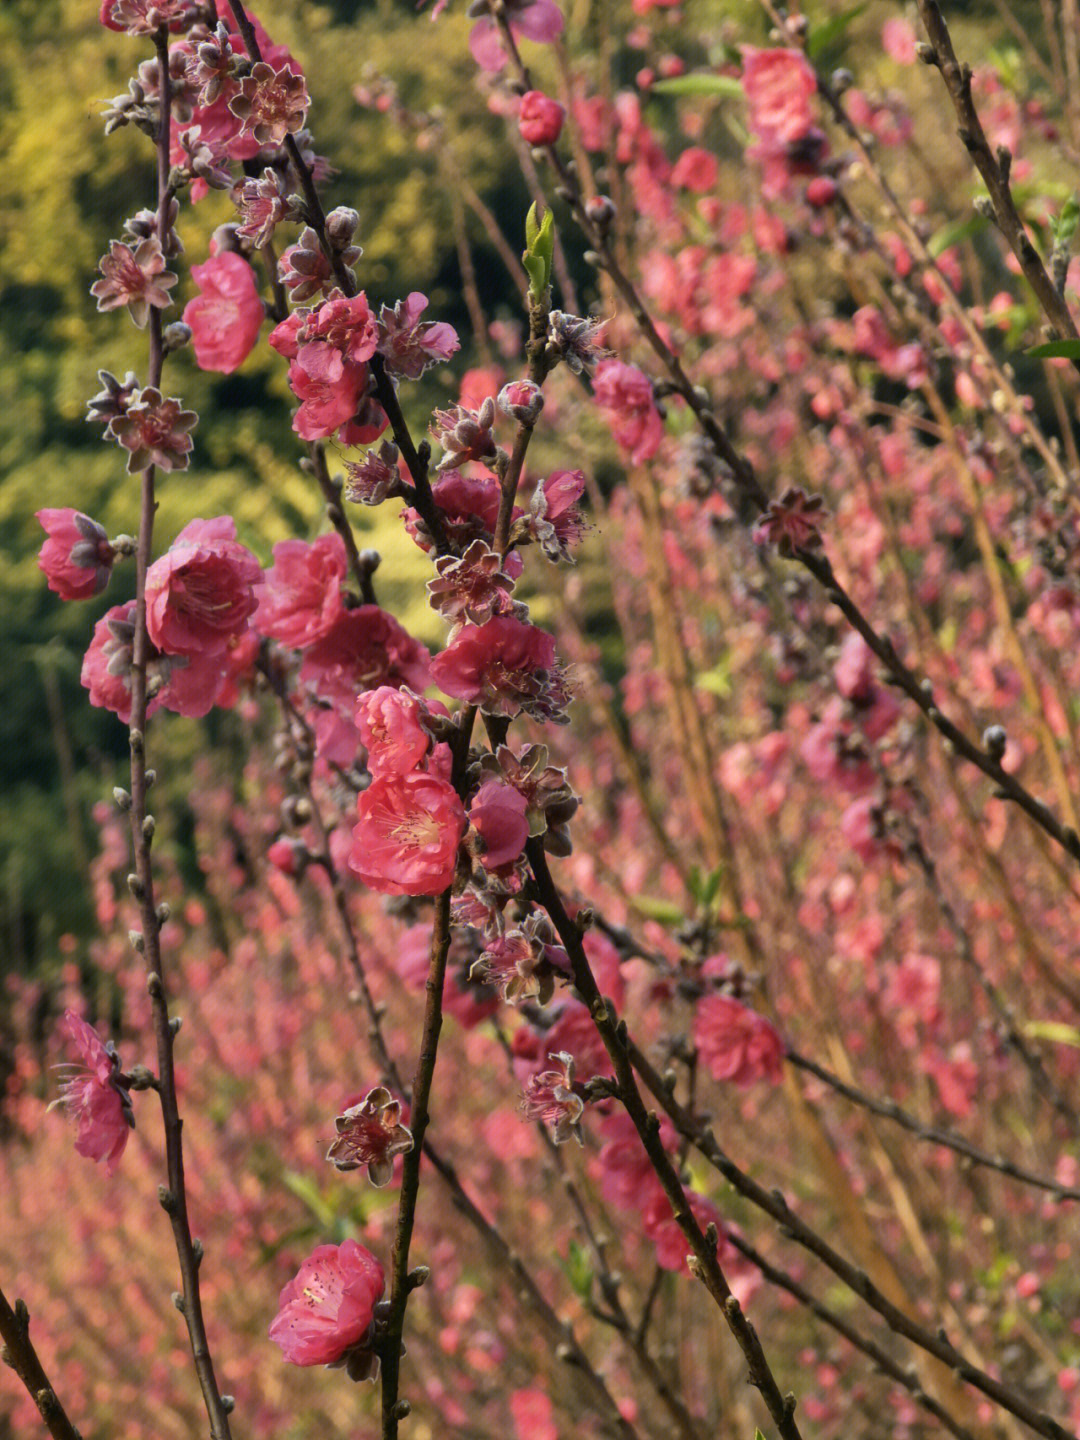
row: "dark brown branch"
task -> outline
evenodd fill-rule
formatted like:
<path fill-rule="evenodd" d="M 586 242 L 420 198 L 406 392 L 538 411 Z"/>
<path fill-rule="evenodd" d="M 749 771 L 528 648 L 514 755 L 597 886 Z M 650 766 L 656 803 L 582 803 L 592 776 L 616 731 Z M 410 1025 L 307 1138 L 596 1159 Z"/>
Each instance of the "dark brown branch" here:
<path fill-rule="evenodd" d="M 47 1376 L 29 1336 L 29 1313 L 23 1301 L 17 1299 L 13 1308 L 0 1289 L 0 1338 L 3 1342 L 0 1359 L 15 1372 L 33 1399 L 50 1434 L 57 1440 L 81 1440 L 81 1436 L 68 1417 Z"/>

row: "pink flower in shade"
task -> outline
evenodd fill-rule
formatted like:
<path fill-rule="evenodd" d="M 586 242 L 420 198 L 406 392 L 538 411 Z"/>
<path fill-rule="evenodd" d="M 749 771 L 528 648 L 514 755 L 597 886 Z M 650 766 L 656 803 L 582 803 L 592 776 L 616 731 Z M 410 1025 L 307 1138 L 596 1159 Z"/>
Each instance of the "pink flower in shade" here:
<path fill-rule="evenodd" d="M 96 623 L 92 640 L 84 658 L 81 671 L 81 684 L 88 689 L 91 705 L 110 710 L 125 724 L 130 723 L 132 702 L 131 681 L 136 603 L 132 601 L 112 608 Z M 160 657 L 155 653 L 148 666 L 148 682 L 153 679 L 153 685 L 148 687 L 147 716 L 153 714 L 163 703 L 160 691 L 162 680 Z"/>
<path fill-rule="evenodd" d="M 263 60 L 253 66 L 251 72 L 240 81 L 240 90 L 228 102 L 230 111 L 241 121 L 241 134 L 251 133 L 260 146 L 280 145 L 287 134 L 296 132 L 302 128 L 310 102 L 304 77 L 285 66 L 277 70 Z"/>
<path fill-rule="evenodd" d="M 420 322 L 419 318 L 429 302 L 421 292 L 411 292 L 404 301 L 398 301 L 392 309 L 384 305 L 379 316 L 379 352 L 383 355 L 389 374 L 416 381 L 431 365 L 445 361 L 460 348 L 460 341 L 452 326 L 443 322 Z"/>
<path fill-rule="evenodd" d="M 663 422 L 655 404 L 652 385 L 647 376 L 635 366 L 613 359 L 604 359 L 597 366 L 594 381 L 594 398 L 605 414 L 617 443 L 629 452 L 633 464 L 639 464 L 655 455 L 664 437 Z"/>
<path fill-rule="evenodd" d="M 106 437 L 117 440 L 122 447 L 128 450 L 127 473 L 132 474 L 154 465 L 166 472 L 187 469 L 193 444 L 190 431 L 198 421 L 197 413 L 183 409 L 178 398 L 164 398 L 156 387 L 147 387 L 133 392 L 123 413 L 112 417 L 105 431 Z"/>
<path fill-rule="evenodd" d="M 443 779 L 419 770 L 405 775 L 382 774 L 359 796 L 349 865 L 369 888 L 383 894 L 435 895 L 445 890 L 453 883 L 459 844 L 467 825 L 466 813 L 453 786 Z"/>
<path fill-rule="evenodd" d="M 485 868 L 493 870 L 512 863 L 521 855 L 529 834 L 526 798 L 516 788 L 491 778 L 482 784 L 473 799 L 469 812 L 469 820 L 485 844 L 480 859 Z"/>
<path fill-rule="evenodd" d="M 373 776 L 408 774 L 419 766 L 432 748 L 432 735 L 422 724 L 429 712 L 425 702 L 409 691 L 384 685 L 361 694 L 357 699 L 356 720 L 361 740 L 368 753 L 368 766 Z"/>
<path fill-rule="evenodd" d="M 91 1026 L 69 1009 L 63 1019 L 63 1027 L 79 1054 L 83 1066 L 61 1085 L 61 1103 L 78 1124 L 75 1146 L 77 1153 L 96 1162 L 104 1161 L 108 1175 L 114 1173 L 127 1142 L 129 1131 L 135 1127 L 128 1089 L 120 1082 L 121 1065 L 112 1042 L 103 1043 Z"/>
<path fill-rule="evenodd" d="M 281 1348 L 285 1361 L 304 1366 L 346 1364 L 349 1375 L 357 1379 L 358 1364 L 350 1363 L 351 1352 L 365 1352 L 376 1304 L 385 1292 L 384 1268 L 379 1261 L 354 1239 L 348 1239 L 340 1245 L 325 1245 L 316 1248 L 281 1292 L 278 1312 L 269 1330 L 270 1339 Z M 366 1367 L 367 1374 L 373 1376 L 377 1362 Z"/>
<path fill-rule="evenodd" d="M 274 327 L 268 337 L 268 344 L 286 359 L 295 360 L 299 351 L 298 333 L 305 324 L 311 312 L 305 307 L 292 312 L 287 318 Z"/>
<path fill-rule="evenodd" d="M 258 605 L 253 621 L 258 632 L 290 648 L 301 649 L 328 634 L 344 612 L 341 588 L 347 574 L 347 559 L 343 539 L 335 532 L 319 537 L 311 543 L 300 540 L 287 540 L 274 546 L 272 567 L 265 571 L 256 590 Z"/>
<path fill-rule="evenodd" d="M 555 144 L 561 133 L 566 113 L 564 106 L 539 91 L 533 90 L 522 96 L 518 117 L 519 129 L 523 138 L 529 146 L 541 147 Z"/>
<path fill-rule="evenodd" d="M 224 252 L 210 257 L 204 265 L 192 267 L 192 277 L 202 292 L 184 307 L 183 320 L 191 329 L 193 349 L 198 366 L 204 370 L 227 374 L 237 370 L 255 346 L 265 313 L 251 266 L 238 253 Z"/>
<path fill-rule="evenodd" d="M 606 1202 L 621 1211 L 636 1211 L 641 1209 L 658 1193 L 663 1198 L 662 1189 L 630 1117 L 620 1109 L 604 1119 L 600 1126 L 604 1141 L 599 1156 L 601 1195 Z M 676 1152 L 678 1137 L 667 1115 L 661 1115 L 659 1137 L 661 1143 L 670 1154 Z"/>
<path fill-rule="evenodd" d="M 36 517 L 48 536 L 38 555 L 38 565 L 47 578 L 49 588 L 65 600 L 89 598 L 102 592 L 107 587 L 115 557 L 114 550 L 103 527 L 85 515 L 70 508 L 38 510 Z"/>
<path fill-rule="evenodd" d="M 505 9 L 511 33 L 516 43 L 524 38 L 539 43 L 551 43 L 561 34 L 564 27 L 564 16 L 553 0 L 505 0 Z M 482 16 L 472 30 L 469 43 L 471 52 L 478 65 L 484 70 L 495 71 L 502 69 L 508 59 L 497 25 L 490 16 Z"/>
<path fill-rule="evenodd" d="M 372 444 L 386 429 L 389 423 L 387 415 L 372 395 L 368 394 L 361 397 L 355 414 L 339 429 L 337 438 L 340 445 L 347 448 L 359 448 Z"/>
<path fill-rule="evenodd" d="M 690 1251 L 690 1243 L 678 1225 L 670 1201 L 658 1183 L 641 1213 L 643 1233 L 654 1243 L 657 1266 L 668 1271 L 678 1271 L 685 1268 L 687 1255 Z M 720 1236 L 724 1233 L 721 1215 L 714 1203 L 705 1196 L 688 1189 L 686 1193 L 690 1209 L 702 1231 L 711 1223 L 715 1225 Z"/>
<path fill-rule="evenodd" d="M 810 550 L 820 547 L 822 540 L 819 526 L 827 516 L 821 495 L 808 496 L 800 487 L 788 487 L 779 499 L 769 502 L 768 510 L 754 526 L 751 537 L 758 544 L 774 543 L 781 555 L 791 559 L 797 549 Z"/>
<path fill-rule="evenodd" d="M 256 248 L 262 248 L 272 239 L 277 224 L 284 219 L 286 212 L 286 200 L 277 172 L 270 168 L 265 168 L 262 177 L 247 177 L 234 188 L 232 197 L 241 219 L 236 232 L 239 237 L 250 240 Z"/>
<path fill-rule="evenodd" d="M 108 28 L 134 36 L 152 35 L 164 24 L 175 28 L 189 24 L 197 12 L 198 7 L 194 0 L 103 0 L 99 17 L 102 24 Z"/>
<path fill-rule="evenodd" d="M 693 1037 L 705 1066 L 716 1080 L 733 1082 L 740 1088 L 746 1088 L 762 1078 L 777 1084 L 781 1078 L 784 1046 L 779 1034 L 768 1020 L 732 997 L 721 993 L 712 993 L 703 997 L 696 1007 L 693 1025 Z"/>
<path fill-rule="evenodd" d="M 90 293 L 96 298 L 98 311 L 104 312 L 125 306 L 137 328 L 146 328 L 150 307 L 165 309 L 173 303 L 168 291 L 177 283 L 177 276 L 166 269 L 166 262 L 158 237 L 154 235 L 141 240 L 134 248 L 120 241 L 110 241 L 109 252 L 98 262 L 102 278 L 91 286 Z"/>
<path fill-rule="evenodd" d="M 327 634 L 306 648 L 300 679 L 304 685 L 310 685 L 322 698 L 340 701 L 352 709 L 357 693 L 384 685 L 407 686 L 420 693 L 430 684 L 430 655 L 426 648 L 410 636 L 393 616 L 374 605 L 365 605 L 343 612 Z"/>
<path fill-rule="evenodd" d="M 499 1009 L 499 998 L 492 988 L 469 979 L 469 971 L 476 958 L 475 947 L 467 937 L 472 933 L 455 925 L 452 929 L 444 993 L 444 1011 L 451 1015 L 465 1028 L 472 1029 L 493 1015 Z M 423 924 L 412 927 L 403 934 L 397 949 L 395 962 L 399 976 L 410 989 L 419 992 L 424 990 L 430 969 L 431 927 Z"/>
<path fill-rule="evenodd" d="M 167 654 L 203 657 L 223 652 L 235 636 L 247 629 L 247 623 L 257 606 L 254 590 L 263 577 L 256 557 L 235 539 L 236 527 L 231 515 L 208 520 L 196 520 L 187 525 L 167 552 L 150 566 L 146 579 L 147 629 L 156 647 Z"/>
<path fill-rule="evenodd" d="M 537 627 L 512 617 L 498 616 L 483 626 L 464 626 L 447 648 L 431 662 L 431 677 L 446 694 L 480 706 L 484 713 L 512 717 L 522 711 L 537 719 L 566 723 L 565 708 L 570 698 L 556 657 L 553 638 Z"/>
<path fill-rule="evenodd" d="M 972 1048 L 969 1042 L 963 1041 L 953 1045 L 949 1051 L 930 1050 L 923 1055 L 923 1068 L 932 1076 L 938 1089 L 942 1105 L 949 1114 L 962 1119 L 968 1118 L 973 1113 L 980 1080 L 980 1071 L 972 1055 Z"/>
<path fill-rule="evenodd" d="M 292 428 L 303 439 L 310 441 L 329 437 L 355 414 L 367 384 L 368 376 L 367 366 L 344 360 L 339 351 L 325 344 L 314 343 L 301 346 L 295 359 L 290 366 L 288 377 L 291 389 L 302 403 L 294 416 Z"/>
<path fill-rule="evenodd" d="M 527 1079 L 520 1108 L 527 1119 L 539 1121 L 552 1126 L 554 1144 L 561 1144 L 573 1137 L 581 1147 L 584 1143 L 580 1126 L 580 1120 L 584 1110 L 584 1102 L 574 1089 L 574 1060 L 571 1054 L 562 1051 L 548 1055 L 548 1060 L 556 1063 L 558 1068 L 535 1073 Z"/>
<path fill-rule="evenodd" d="M 497 480 L 491 475 L 470 477 L 453 470 L 436 481 L 432 488 L 433 500 L 442 513 L 443 525 L 454 554 L 465 555 L 471 541 L 481 539 L 489 548 L 493 541 L 500 500 L 500 488 Z M 421 548 L 430 554 L 434 545 L 417 511 L 410 508 L 400 512 L 407 531 Z M 503 569 L 514 580 L 523 572 L 523 561 L 518 553 L 512 552 L 504 558 Z M 513 519 L 520 517 L 521 510 L 515 506 Z"/>
<path fill-rule="evenodd" d="M 580 540 L 587 526 L 578 505 L 585 489 L 585 478 L 581 470 L 560 470 L 554 472 L 535 489 L 530 506 L 532 532 L 548 559 L 572 562 L 571 547 Z"/>
<path fill-rule="evenodd" d="M 384 441 L 377 451 L 371 448 L 360 461 L 345 461 L 345 468 L 348 478 L 345 491 L 346 498 L 352 502 L 375 506 L 390 497 L 401 494 L 402 477 L 398 461 L 399 451 L 392 441 Z"/>
<path fill-rule="evenodd" d="M 435 560 L 436 577 L 426 583 L 430 604 L 453 628 L 454 634 L 459 626 L 467 622 L 477 625 L 484 625 L 495 615 L 516 611 L 524 616 L 527 608 L 510 600 L 515 583 L 504 567 L 505 559 L 479 539 L 473 541 L 462 556 L 442 555 Z"/>
<path fill-rule="evenodd" d="M 871 741 L 881 739 L 893 726 L 900 714 L 899 703 L 894 695 L 876 681 L 874 670 L 876 658 L 860 634 L 852 631 L 845 639 L 834 672 L 838 688 L 854 707 L 863 734 Z"/>
<path fill-rule="evenodd" d="M 402 1104 L 384 1086 L 378 1086 L 367 1093 L 362 1100 L 346 1109 L 335 1121 L 337 1135 L 327 1151 L 327 1160 L 342 1172 L 367 1167 L 369 1181 L 377 1188 L 385 1186 L 392 1179 L 394 1157 L 412 1150 L 414 1141 L 410 1130 L 401 1123 Z"/>
<path fill-rule="evenodd" d="M 711 152 L 698 147 L 690 147 L 681 154 L 672 171 L 670 184 L 678 188 L 685 188 L 696 194 L 704 194 L 714 189 L 717 181 L 718 167 L 716 156 Z"/>

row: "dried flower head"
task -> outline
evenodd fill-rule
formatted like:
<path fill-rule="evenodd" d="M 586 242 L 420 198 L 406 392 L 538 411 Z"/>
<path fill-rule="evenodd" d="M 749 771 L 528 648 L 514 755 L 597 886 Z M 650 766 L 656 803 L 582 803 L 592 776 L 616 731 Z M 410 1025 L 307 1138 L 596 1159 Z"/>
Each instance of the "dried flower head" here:
<path fill-rule="evenodd" d="M 823 543 L 819 525 L 827 516 L 822 495 L 809 496 L 799 487 L 789 487 L 779 498 L 770 502 L 767 511 L 753 527 L 753 539 L 757 544 L 774 543 L 781 555 L 790 558 L 799 549 L 815 549 Z"/>
<path fill-rule="evenodd" d="M 482 626 L 496 614 L 514 613 L 523 619 L 528 610 L 522 605 L 516 605 L 510 598 L 515 581 L 505 572 L 503 558 L 482 540 L 476 539 L 469 545 L 463 556 L 442 555 L 435 561 L 436 577 L 426 583 L 432 608 L 444 618 L 454 630 L 466 622 Z"/>
<path fill-rule="evenodd" d="M 369 1182 L 381 1189 L 392 1177 L 394 1156 L 410 1151 L 414 1144 L 411 1131 L 400 1123 L 401 1103 L 382 1085 L 371 1090 L 361 1101 L 345 1110 L 335 1121 L 337 1136 L 328 1149 L 326 1157 L 338 1170 L 349 1171 L 367 1166 Z"/>
<path fill-rule="evenodd" d="M 283 185 L 277 172 L 268 166 L 260 177 L 247 178 L 234 187 L 232 197 L 240 216 L 240 223 L 236 232 L 238 236 L 248 240 L 257 248 L 262 248 L 272 239 L 276 225 L 286 217 L 288 208 Z"/>
<path fill-rule="evenodd" d="M 547 351 L 550 356 L 565 363 L 574 374 L 590 373 L 593 367 L 600 359 L 607 358 L 611 353 L 600 345 L 598 335 L 607 321 L 579 317 L 559 310 L 552 310 L 548 319 Z"/>
<path fill-rule="evenodd" d="M 574 1090 L 574 1059 L 567 1051 L 560 1051 L 547 1056 L 560 1068 L 531 1074 L 525 1085 L 521 1108 L 526 1118 L 553 1126 L 553 1140 L 556 1145 L 564 1143 L 572 1137 L 580 1146 L 584 1145 L 580 1124 L 585 1102 Z"/>
<path fill-rule="evenodd" d="M 190 432 L 199 420 L 196 412 L 184 410 L 178 398 L 164 398 L 156 387 L 147 387 L 133 393 L 125 411 L 111 419 L 105 436 L 117 440 L 128 452 L 127 473 L 135 473 L 155 464 L 165 472 L 187 469 L 193 444 Z"/>
<path fill-rule="evenodd" d="M 154 235 L 139 242 L 134 249 L 118 240 L 111 241 L 108 254 L 99 261 L 99 269 L 103 278 L 92 285 L 90 293 L 97 299 L 97 309 L 103 312 L 126 306 L 136 327 L 146 328 L 150 307 L 165 308 L 173 303 L 168 291 L 177 283 L 177 276 L 166 269 L 166 262 L 158 237 Z"/>
<path fill-rule="evenodd" d="M 302 129 L 310 102 L 304 77 L 287 67 L 277 70 L 261 60 L 240 83 L 240 92 L 228 102 L 228 108 L 241 122 L 242 133 L 252 133 L 260 145 L 281 145 L 287 133 L 294 133 Z"/>

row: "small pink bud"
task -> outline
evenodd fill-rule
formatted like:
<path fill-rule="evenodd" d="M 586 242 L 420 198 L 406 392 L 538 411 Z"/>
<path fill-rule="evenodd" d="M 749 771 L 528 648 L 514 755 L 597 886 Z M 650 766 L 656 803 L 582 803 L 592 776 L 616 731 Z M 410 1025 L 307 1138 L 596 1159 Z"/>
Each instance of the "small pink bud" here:
<path fill-rule="evenodd" d="M 529 145 L 540 147 L 555 144 L 560 136 L 566 113 L 562 105 L 539 91 L 533 90 L 526 93 L 522 98 L 518 116 L 520 133 Z"/>
<path fill-rule="evenodd" d="M 500 391 L 498 397 L 498 407 L 504 413 L 524 424 L 531 425 L 536 423 L 544 404 L 544 398 L 539 386 L 529 380 L 518 380 L 505 385 Z"/>
<path fill-rule="evenodd" d="M 814 208 L 826 208 L 834 202 L 838 193 L 838 186 L 832 178 L 827 176 L 816 176 L 808 182 L 805 194 L 807 203 Z"/>
<path fill-rule="evenodd" d="M 587 200 L 585 204 L 585 212 L 588 219 L 602 232 L 606 231 L 616 216 L 616 208 L 614 202 L 606 195 L 597 195 Z"/>
<path fill-rule="evenodd" d="M 49 588 L 66 600 L 90 598 L 104 590 L 108 584 L 115 555 L 105 530 L 90 518 L 69 508 L 39 510 L 35 515 L 49 536 L 38 555 L 38 565 L 47 578 Z"/>

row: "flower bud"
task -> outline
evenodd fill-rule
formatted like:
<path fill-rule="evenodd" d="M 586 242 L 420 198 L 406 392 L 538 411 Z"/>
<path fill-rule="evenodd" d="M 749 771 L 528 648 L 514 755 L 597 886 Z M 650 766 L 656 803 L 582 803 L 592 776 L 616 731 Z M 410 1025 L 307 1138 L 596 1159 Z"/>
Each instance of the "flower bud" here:
<path fill-rule="evenodd" d="M 544 405 L 544 398 L 539 386 L 528 379 L 511 382 L 504 386 L 499 393 L 497 402 L 499 410 L 523 424 L 534 425 Z"/>
<path fill-rule="evenodd" d="M 531 146 L 543 147 L 555 144 L 560 136 L 566 114 L 565 109 L 561 104 L 537 90 L 530 90 L 522 97 L 518 118 L 520 132 L 524 140 Z"/>

